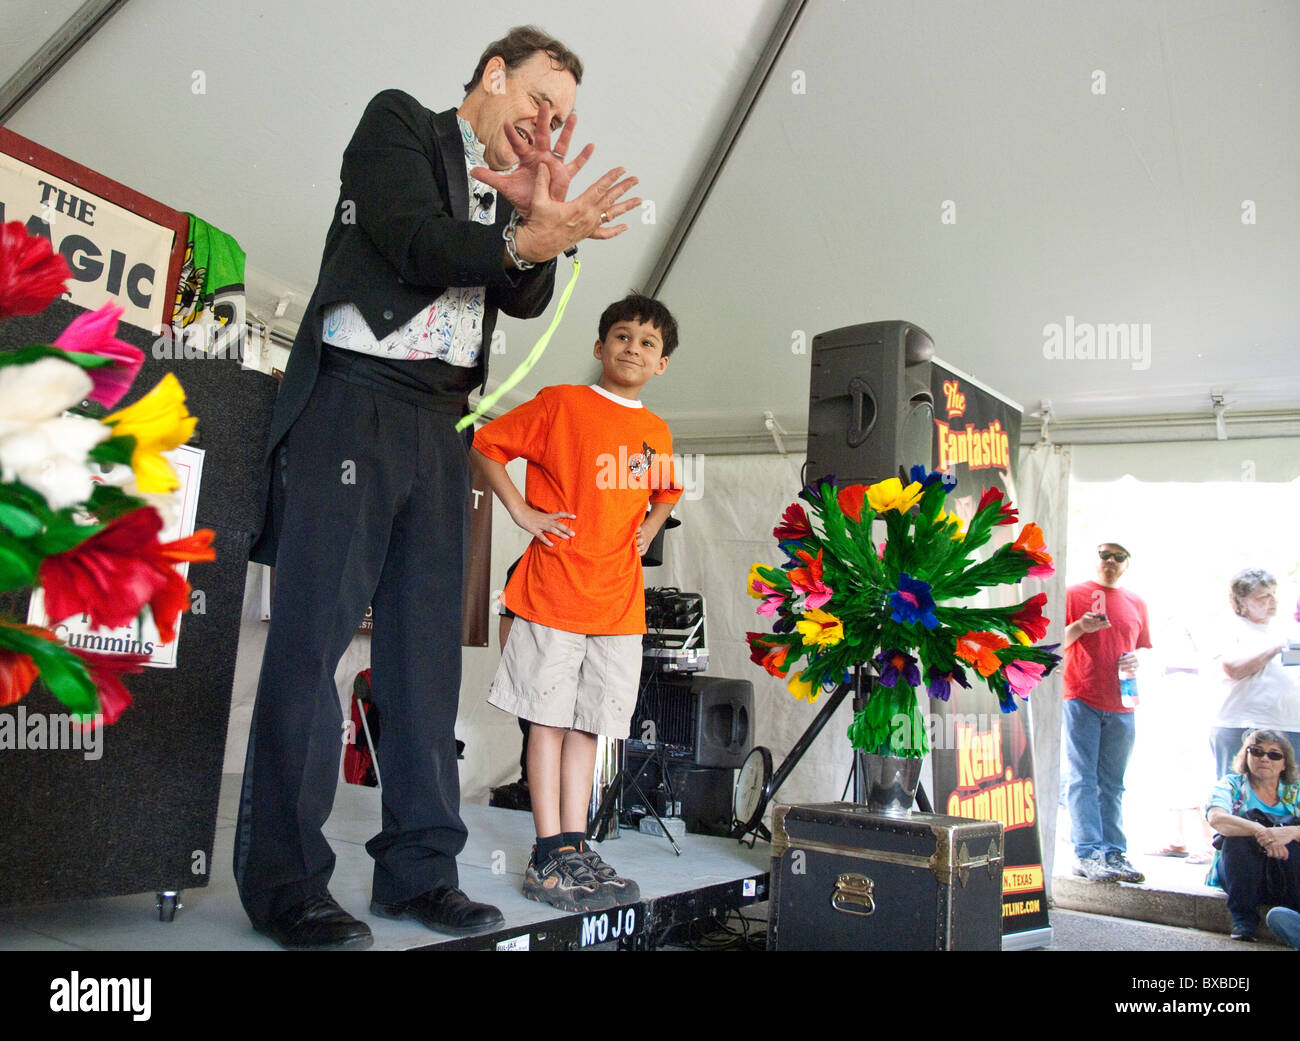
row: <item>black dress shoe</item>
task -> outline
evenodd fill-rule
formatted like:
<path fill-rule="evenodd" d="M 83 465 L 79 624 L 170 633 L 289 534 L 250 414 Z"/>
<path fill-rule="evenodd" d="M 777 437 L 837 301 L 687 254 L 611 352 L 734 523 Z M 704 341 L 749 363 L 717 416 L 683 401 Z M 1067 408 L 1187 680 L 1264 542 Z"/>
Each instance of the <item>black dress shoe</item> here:
<path fill-rule="evenodd" d="M 504 917 L 497 907 L 472 901 L 459 889 L 447 885 L 404 902 L 396 903 L 382 903 L 373 899 L 370 906 L 372 913 L 387 918 L 412 918 L 431 929 L 452 935 L 465 936 L 485 932 L 504 924 Z"/>
<path fill-rule="evenodd" d="M 365 949 L 374 942 L 369 926 L 347 913 L 327 894 L 311 897 L 281 914 L 260 930 L 287 949 L 300 950 Z"/>

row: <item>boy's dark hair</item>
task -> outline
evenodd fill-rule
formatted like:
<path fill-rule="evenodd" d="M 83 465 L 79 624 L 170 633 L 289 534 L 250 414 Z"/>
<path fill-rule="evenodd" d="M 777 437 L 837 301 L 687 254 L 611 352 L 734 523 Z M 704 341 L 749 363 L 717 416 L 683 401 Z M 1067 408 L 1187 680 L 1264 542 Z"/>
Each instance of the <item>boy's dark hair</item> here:
<path fill-rule="evenodd" d="M 502 56 L 508 71 L 516 68 L 538 51 L 544 52 L 558 65 L 572 74 L 577 84 L 581 84 L 583 69 L 580 59 L 564 45 L 539 28 L 531 25 L 514 27 L 503 38 L 488 45 L 481 55 L 473 75 L 464 87 L 467 97 L 481 80 L 486 64 L 495 56 Z"/>
<path fill-rule="evenodd" d="M 622 321 L 636 321 L 651 324 L 660 332 L 663 344 L 662 357 L 669 357 L 678 345 L 678 331 L 677 322 L 665 305 L 655 299 L 631 291 L 626 297 L 609 305 L 601 315 L 597 333 L 603 343 L 612 325 Z"/>

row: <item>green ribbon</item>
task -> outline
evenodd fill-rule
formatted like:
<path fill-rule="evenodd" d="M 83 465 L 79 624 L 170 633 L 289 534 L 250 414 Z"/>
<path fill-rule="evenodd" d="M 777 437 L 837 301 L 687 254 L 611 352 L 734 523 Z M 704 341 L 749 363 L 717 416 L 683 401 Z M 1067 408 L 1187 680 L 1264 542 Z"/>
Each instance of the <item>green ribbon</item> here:
<path fill-rule="evenodd" d="M 483 417 L 497 402 L 529 373 L 546 349 L 562 318 L 577 281 L 580 269 L 580 263 L 575 256 L 570 279 L 561 296 L 553 319 L 548 328 L 535 344 L 527 357 L 497 388 L 482 398 L 473 412 L 458 421 L 455 428 L 458 433 Z"/>

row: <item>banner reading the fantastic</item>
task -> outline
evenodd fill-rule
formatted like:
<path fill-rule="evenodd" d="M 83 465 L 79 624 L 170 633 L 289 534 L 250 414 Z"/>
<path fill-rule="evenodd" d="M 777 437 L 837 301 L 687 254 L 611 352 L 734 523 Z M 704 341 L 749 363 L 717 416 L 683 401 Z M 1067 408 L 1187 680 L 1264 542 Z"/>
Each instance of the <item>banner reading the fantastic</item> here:
<path fill-rule="evenodd" d="M 997 698 L 981 684 L 975 684 L 952 703 L 931 699 L 930 729 L 935 812 L 974 819 L 1000 820 L 1004 825 L 1003 935 L 1049 927 L 1038 821 L 1039 793 L 1035 786 L 1030 719 L 1033 695 L 1014 712 L 1002 714 Z M 1016 502 L 1015 471 L 1021 420 L 1019 407 L 937 359 L 932 366 L 932 392 L 935 404 L 934 466 L 958 477 L 947 508 L 968 524 L 985 489 L 996 488 Z M 1020 587 L 1003 587 L 985 594 L 982 601 L 969 606 L 1005 606 L 1019 602 L 1034 591 Z M 998 528 L 985 553 L 1015 539 L 1013 526 Z"/>

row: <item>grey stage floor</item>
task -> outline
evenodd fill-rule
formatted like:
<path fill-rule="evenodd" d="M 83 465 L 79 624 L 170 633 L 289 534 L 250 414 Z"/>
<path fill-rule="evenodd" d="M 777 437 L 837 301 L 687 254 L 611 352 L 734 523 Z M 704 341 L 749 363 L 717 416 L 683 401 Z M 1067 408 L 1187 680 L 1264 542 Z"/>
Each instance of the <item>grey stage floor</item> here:
<path fill-rule="evenodd" d="M 153 893 L 0 910 L 0 950 L 281 950 L 273 941 L 252 930 L 239 902 L 231 867 L 238 775 L 225 775 L 222 784 L 210 885 L 182 893 L 183 909 L 171 923 L 159 922 Z M 659 897 L 767 872 L 770 850 L 761 842 L 753 851 L 731 840 L 690 835 L 679 841 L 685 855 L 677 857 L 665 839 L 624 831 L 617 840 L 601 845 L 601 853 L 623 873 L 637 880 L 645 897 Z M 465 804 L 461 811 L 469 829 L 468 844 L 458 860 L 462 888 L 473 897 L 499 905 L 510 928 L 555 918 L 556 911 L 521 896 L 522 878 L 533 840 L 532 818 L 529 813 Z M 338 857 L 330 891 L 343 907 L 370 923 L 376 939 L 372 950 L 404 950 L 448 939 L 415 923 L 380 919 L 368 914 L 372 864 L 363 844 L 379 830 L 379 791 L 340 783 L 334 811 L 324 830 Z"/>

